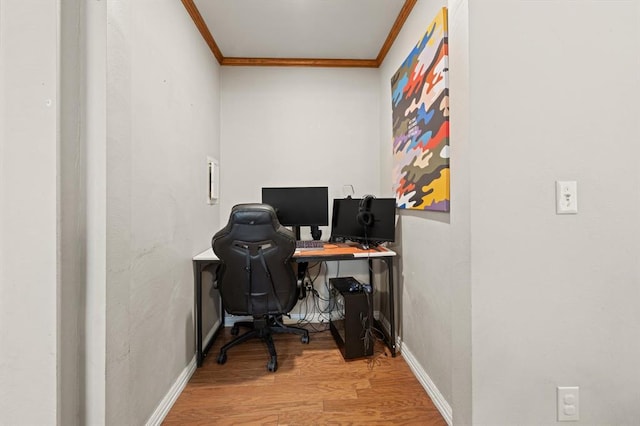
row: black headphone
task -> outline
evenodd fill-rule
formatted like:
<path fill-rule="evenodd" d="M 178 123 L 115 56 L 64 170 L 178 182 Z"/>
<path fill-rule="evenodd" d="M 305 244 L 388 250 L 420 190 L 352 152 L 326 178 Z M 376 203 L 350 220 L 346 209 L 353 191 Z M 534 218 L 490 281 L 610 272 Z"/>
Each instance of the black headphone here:
<path fill-rule="evenodd" d="M 357 220 L 362 226 L 367 227 L 371 227 L 374 222 L 374 215 L 371 213 L 370 208 L 371 200 L 375 198 L 373 195 L 366 195 L 360 200 L 358 212 Z"/>

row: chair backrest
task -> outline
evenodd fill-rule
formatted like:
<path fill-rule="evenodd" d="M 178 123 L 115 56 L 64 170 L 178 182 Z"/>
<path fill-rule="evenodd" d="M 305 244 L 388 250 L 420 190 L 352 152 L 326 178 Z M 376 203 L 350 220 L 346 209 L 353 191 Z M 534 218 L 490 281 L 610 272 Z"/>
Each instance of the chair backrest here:
<path fill-rule="evenodd" d="M 265 204 L 240 204 L 233 207 L 227 225 L 213 236 L 211 247 L 222 263 L 221 269 L 218 273 L 218 287 L 222 297 L 225 310 L 232 315 L 252 315 L 256 317 L 268 314 L 286 314 L 295 306 L 298 294 L 297 280 L 290 259 L 295 250 L 295 234 L 280 224 L 273 208 Z"/>

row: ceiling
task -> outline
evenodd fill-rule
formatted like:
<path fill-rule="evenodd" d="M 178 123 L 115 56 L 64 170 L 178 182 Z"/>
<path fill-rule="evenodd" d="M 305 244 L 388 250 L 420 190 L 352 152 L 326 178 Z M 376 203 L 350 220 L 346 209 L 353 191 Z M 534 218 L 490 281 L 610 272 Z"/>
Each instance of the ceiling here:
<path fill-rule="evenodd" d="M 380 65 L 417 0 L 181 0 L 220 65 L 293 66 L 376 67 Z"/>

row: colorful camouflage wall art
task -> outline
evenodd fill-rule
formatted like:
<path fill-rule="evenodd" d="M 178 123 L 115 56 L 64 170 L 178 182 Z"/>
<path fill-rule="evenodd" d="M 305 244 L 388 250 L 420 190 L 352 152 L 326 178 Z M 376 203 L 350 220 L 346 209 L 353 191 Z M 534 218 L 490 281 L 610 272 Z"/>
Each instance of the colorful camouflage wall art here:
<path fill-rule="evenodd" d="M 398 208 L 423 210 L 448 211 L 450 207 L 449 172 L 449 109 L 447 9 L 443 8 L 428 27 L 426 33 L 409 54 L 391 80 L 392 91 L 393 167 L 393 186 Z"/>

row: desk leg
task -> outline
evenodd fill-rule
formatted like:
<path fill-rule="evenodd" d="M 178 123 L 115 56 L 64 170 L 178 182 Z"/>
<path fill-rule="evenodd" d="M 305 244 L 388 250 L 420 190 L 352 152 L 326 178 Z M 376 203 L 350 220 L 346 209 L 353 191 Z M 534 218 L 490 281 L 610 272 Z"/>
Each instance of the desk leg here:
<path fill-rule="evenodd" d="M 393 283 L 393 259 L 390 257 L 378 258 L 385 262 L 387 267 L 389 290 L 388 296 L 389 310 L 389 317 L 390 333 L 384 333 L 385 327 L 376 320 L 376 322 L 380 330 L 385 334 L 386 342 L 391 352 L 392 357 L 396 357 L 396 342 L 395 319 L 395 301 Z M 369 259 L 369 276 L 370 282 L 373 286 L 373 274 L 372 259 Z"/>
<path fill-rule="evenodd" d="M 223 301 L 220 295 L 220 325 L 216 329 L 208 342 L 203 341 L 202 345 L 204 346 L 202 349 L 202 360 L 207 356 L 209 351 L 213 345 L 216 339 L 220 332 L 220 331 L 224 329 L 225 319 L 225 314 Z"/>
<path fill-rule="evenodd" d="M 194 291 L 196 296 L 195 317 L 196 347 L 196 355 L 197 367 L 201 367 L 203 362 L 202 341 L 203 340 L 202 333 L 202 271 L 203 273 L 202 262 L 196 261 L 193 262 L 194 274 L 194 282 L 195 286 Z"/>
<path fill-rule="evenodd" d="M 297 262 L 297 283 L 299 290 L 298 300 L 302 300 L 305 299 L 307 295 L 306 293 L 306 289 L 304 284 L 304 280 L 308 269 L 308 262 Z"/>
<path fill-rule="evenodd" d="M 204 342 L 202 321 L 203 323 L 203 313 L 202 275 L 205 270 L 210 270 L 214 275 L 218 272 L 210 269 L 211 266 L 217 265 L 217 263 L 212 261 L 194 261 L 193 265 L 194 269 L 194 278 L 196 306 L 195 307 L 195 320 L 196 342 L 196 357 L 197 367 L 201 367 L 203 362 L 220 331 L 224 328 L 225 320 L 224 307 L 222 298 L 220 295 L 220 323 L 214 332 L 212 337 L 208 342 Z M 218 278 L 215 275 L 214 281 Z"/>
<path fill-rule="evenodd" d="M 393 270 L 393 258 L 391 257 L 384 258 L 387 265 L 388 276 L 389 296 L 389 310 L 390 316 L 389 321 L 391 330 L 390 331 L 390 338 L 391 340 L 390 345 L 392 357 L 396 357 L 396 337 L 395 314 L 395 298 L 394 293 Z"/>

